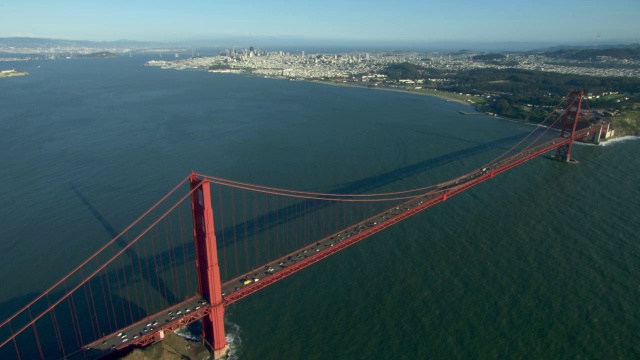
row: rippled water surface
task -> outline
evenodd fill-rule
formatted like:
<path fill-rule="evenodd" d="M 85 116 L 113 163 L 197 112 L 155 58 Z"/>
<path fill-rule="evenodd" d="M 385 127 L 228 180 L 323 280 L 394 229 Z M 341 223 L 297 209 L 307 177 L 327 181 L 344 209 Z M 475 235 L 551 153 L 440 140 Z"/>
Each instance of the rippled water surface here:
<path fill-rule="evenodd" d="M 425 96 L 197 71 L 175 71 L 144 67 L 145 57 L 68 60 L 0 64 L 4 67 L 30 72 L 30 76 L 0 79 L 0 273 L 0 314 L 3 319 L 83 260 L 112 237 L 86 203 L 90 203 L 115 230 L 123 228 L 191 171 L 278 187 L 324 192 L 357 187 L 373 192 L 413 188 L 448 179 L 475 168 L 496 157 L 531 130 L 529 126 L 482 116 L 460 116 L 464 106 Z M 640 358 L 640 181 L 640 140 L 630 140 L 599 146 L 575 145 L 574 155 L 581 163 L 568 165 L 539 158 L 453 198 L 227 308 L 228 329 L 238 336 L 240 358 L 345 358 L 535 358 Z"/>

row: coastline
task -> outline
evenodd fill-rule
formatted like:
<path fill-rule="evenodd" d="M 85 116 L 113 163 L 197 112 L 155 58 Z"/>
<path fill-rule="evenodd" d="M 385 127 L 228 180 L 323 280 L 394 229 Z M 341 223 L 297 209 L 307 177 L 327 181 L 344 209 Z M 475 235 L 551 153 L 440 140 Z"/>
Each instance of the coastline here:
<path fill-rule="evenodd" d="M 414 91 L 407 89 L 384 87 L 373 86 L 373 87 L 354 84 L 352 83 L 339 83 L 331 81 L 315 80 L 309 80 L 310 82 L 329 85 L 336 86 L 351 87 L 367 89 L 383 91 L 397 92 L 425 96 L 430 96 L 442 99 L 448 102 L 453 102 L 455 103 L 472 107 L 479 113 L 482 113 L 476 110 L 474 105 L 465 101 L 448 97 L 444 95 L 433 94 Z"/>
<path fill-rule="evenodd" d="M 356 84 L 352 82 L 339 82 L 328 80 L 298 79 L 299 80 L 333 86 L 338 86 L 367 89 L 402 93 L 436 97 L 445 101 L 467 106 L 473 108 L 473 112 L 468 113 L 461 111 L 459 112 L 465 115 L 478 115 L 482 114 L 491 117 L 506 121 L 513 122 L 540 127 L 548 127 L 537 123 L 525 120 L 500 116 L 496 114 L 488 113 L 478 110 L 476 103 L 470 103 L 469 101 L 460 99 L 445 95 L 447 93 L 442 91 L 443 95 L 431 92 L 431 93 L 422 92 L 404 88 L 395 88 L 364 85 Z M 605 142 L 617 139 L 632 137 L 640 137 L 636 134 L 624 132 L 621 132 L 603 141 Z M 225 73 L 245 74 L 251 76 L 256 76 L 256 74 L 244 71 L 225 71 Z M 295 79 L 283 77 L 269 77 L 276 79 L 293 81 Z M 219 71 L 207 71 L 210 72 L 221 72 Z"/>
<path fill-rule="evenodd" d="M 474 112 L 465 114 L 466 115 L 477 115 L 482 114 L 505 121 L 513 122 L 532 126 L 548 128 L 548 126 L 533 122 L 520 119 L 510 118 L 502 116 L 489 114 L 478 110 L 476 106 L 465 101 L 448 97 L 446 95 L 442 95 L 412 91 L 408 89 L 401 89 L 385 87 L 373 87 L 358 85 L 351 83 L 339 83 L 330 81 L 314 80 L 308 80 L 311 82 L 335 86 L 363 88 L 375 90 L 396 92 L 428 96 L 439 98 L 448 102 L 453 102 L 461 105 L 465 105 L 473 108 Z M 602 141 L 600 145 L 603 146 L 607 143 L 640 139 L 638 135 L 621 132 L 620 134 L 614 135 L 610 138 Z"/>
<path fill-rule="evenodd" d="M 630 141 L 636 140 L 640 140 L 640 135 L 621 135 L 623 136 L 615 137 L 615 136 L 610 139 L 606 140 L 605 141 L 600 143 L 600 146 L 608 146 L 616 143 Z"/>

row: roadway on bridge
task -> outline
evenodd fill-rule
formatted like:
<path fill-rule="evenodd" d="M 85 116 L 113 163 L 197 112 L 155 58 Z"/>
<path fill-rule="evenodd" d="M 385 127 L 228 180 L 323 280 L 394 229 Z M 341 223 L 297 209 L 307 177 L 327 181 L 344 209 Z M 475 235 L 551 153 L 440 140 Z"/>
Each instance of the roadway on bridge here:
<path fill-rule="evenodd" d="M 164 332 L 173 331 L 205 316 L 209 310 L 209 305 L 203 300 L 201 296 L 196 296 L 159 312 L 149 316 L 143 320 L 111 334 L 107 335 L 100 339 L 84 347 L 81 353 L 77 354 L 68 358 L 96 359 L 109 353 L 128 346 L 132 344 L 145 345 L 158 341 L 164 337 Z"/>

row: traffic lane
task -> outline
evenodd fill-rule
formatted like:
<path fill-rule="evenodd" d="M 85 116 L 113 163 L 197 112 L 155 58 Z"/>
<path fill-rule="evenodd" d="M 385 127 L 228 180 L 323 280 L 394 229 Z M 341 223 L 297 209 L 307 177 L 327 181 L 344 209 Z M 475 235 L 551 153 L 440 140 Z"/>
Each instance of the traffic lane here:
<path fill-rule="evenodd" d="M 87 345 L 84 349 L 102 351 L 106 353 L 126 346 L 131 342 L 137 341 L 140 337 L 150 335 L 166 328 L 170 325 L 186 315 L 203 307 L 208 305 L 202 297 L 196 296 L 148 317 L 136 323 L 118 331 L 108 335 L 91 344 Z"/>

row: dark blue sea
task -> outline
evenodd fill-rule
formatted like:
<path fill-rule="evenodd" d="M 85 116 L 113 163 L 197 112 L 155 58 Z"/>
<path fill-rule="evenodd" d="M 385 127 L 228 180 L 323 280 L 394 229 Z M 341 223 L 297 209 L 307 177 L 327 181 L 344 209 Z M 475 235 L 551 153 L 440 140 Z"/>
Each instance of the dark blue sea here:
<path fill-rule="evenodd" d="M 0 67 L 29 72 L 29 76 L 0 79 L 0 319 L 4 319 L 60 278 L 111 238 L 103 222 L 120 231 L 193 170 L 210 175 L 283 188 L 327 192 L 360 183 L 370 192 L 410 189 L 449 179 L 474 169 L 504 152 L 530 131 L 532 126 L 484 116 L 465 116 L 458 113 L 468 107 L 428 96 L 200 71 L 176 71 L 144 66 L 150 55 L 108 59 L 70 59 L 50 61 L 0 62 Z M 573 155 L 581 163 L 572 165 L 537 158 L 378 234 L 227 308 L 227 332 L 240 359 L 640 359 L 640 139 L 623 139 L 601 146 L 575 145 Z"/>

